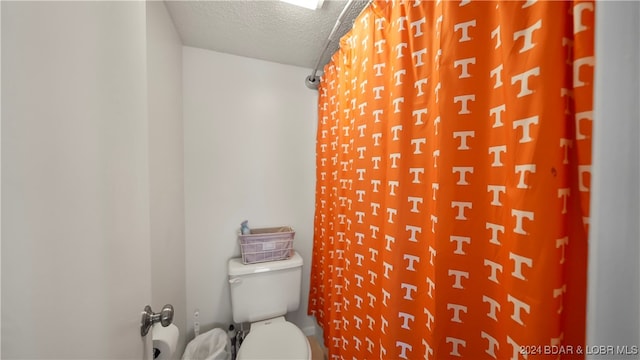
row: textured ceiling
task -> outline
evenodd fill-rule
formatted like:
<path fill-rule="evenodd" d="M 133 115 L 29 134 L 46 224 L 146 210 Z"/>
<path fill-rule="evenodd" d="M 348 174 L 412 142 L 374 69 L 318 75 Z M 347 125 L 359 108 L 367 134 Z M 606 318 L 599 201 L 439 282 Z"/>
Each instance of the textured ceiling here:
<path fill-rule="evenodd" d="M 275 0 L 250 1 L 242 0 L 229 0 L 225 1 L 165 1 L 170 14 L 184 45 L 313 69 L 321 54 L 330 33 L 347 1 L 325 0 L 322 7 L 314 11 Z M 337 50 L 339 38 L 350 29 L 355 18 L 369 1 L 354 0 L 346 13 L 332 43 L 320 63 L 320 70 L 329 60 L 331 55 Z"/>

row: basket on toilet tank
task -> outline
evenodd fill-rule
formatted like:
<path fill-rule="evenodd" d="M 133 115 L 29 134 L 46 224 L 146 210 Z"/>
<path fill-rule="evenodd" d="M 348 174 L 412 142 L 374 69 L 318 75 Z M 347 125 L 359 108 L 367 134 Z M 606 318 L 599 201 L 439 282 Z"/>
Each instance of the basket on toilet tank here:
<path fill-rule="evenodd" d="M 238 232 L 238 239 L 241 251 L 243 264 L 247 264 L 288 259 L 294 254 L 293 243 L 295 233 L 294 229 L 288 226 L 281 227 L 261 228 L 251 229 L 250 234 L 244 235 Z"/>

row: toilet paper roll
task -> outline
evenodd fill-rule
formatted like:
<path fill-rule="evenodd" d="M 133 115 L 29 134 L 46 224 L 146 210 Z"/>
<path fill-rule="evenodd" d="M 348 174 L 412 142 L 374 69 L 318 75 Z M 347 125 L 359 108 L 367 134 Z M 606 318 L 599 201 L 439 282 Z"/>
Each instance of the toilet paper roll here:
<path fill-rule="evenodd" d="M 179 335 L 179 328 L 173 324 L 168 325 L 167 327 L 163 327 L 160 323 L 153 324 L 152 335 L 152 343 L 154 354 L 158 354 L 155 360 L 165 360 L 172 359 L 175 351 Z"/>

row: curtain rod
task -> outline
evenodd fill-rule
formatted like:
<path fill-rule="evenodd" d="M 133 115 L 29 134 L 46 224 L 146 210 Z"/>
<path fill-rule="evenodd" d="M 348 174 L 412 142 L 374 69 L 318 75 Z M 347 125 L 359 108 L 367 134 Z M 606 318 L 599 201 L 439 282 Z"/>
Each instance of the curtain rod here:
<path fill-rule="evenodd" d="M 317 90 L 320 82 L 320 78 L 317 74 L 322 60 L 330 44 L 335 40 L 334 37 L 337 30 L 340 26 L 342 22 L 343 18 L 354 1 L 355 0 L 349 0 L 338 17 L 336 22 L 330 34 L 320 55 L 317 60 L 315 67 L 310 75 L 305 78 L 305 84 L 308 88 Z M 373 0 L 369 0 L 369 2 L 363 7 L 363 11 L 372 1 Z"/>

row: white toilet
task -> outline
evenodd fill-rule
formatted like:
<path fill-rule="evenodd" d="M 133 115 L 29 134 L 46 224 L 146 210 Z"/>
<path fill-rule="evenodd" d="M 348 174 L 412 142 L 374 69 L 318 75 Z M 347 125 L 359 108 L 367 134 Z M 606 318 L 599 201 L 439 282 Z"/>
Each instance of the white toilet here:
<path fill-rule="evenodd" d="M 295 325 L 285 320 L 284 315 L 288 312 L 297 310 L 300 303 L 300 296 L 303 259 L 296 251 L 291 258 L 284 260 L 244 265 L 241 258 L 229 259 L 228 270 L 233 316 L 234 323 L 251 322 L 250 331 L 244 340 L 237 354 L 237 360 L 276 359 L 288 359 L 311 360 L 311 349 L 308 340 L 302 331 Z"/>

